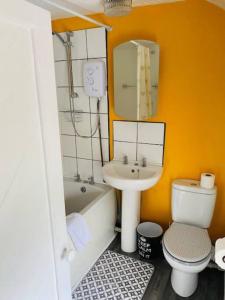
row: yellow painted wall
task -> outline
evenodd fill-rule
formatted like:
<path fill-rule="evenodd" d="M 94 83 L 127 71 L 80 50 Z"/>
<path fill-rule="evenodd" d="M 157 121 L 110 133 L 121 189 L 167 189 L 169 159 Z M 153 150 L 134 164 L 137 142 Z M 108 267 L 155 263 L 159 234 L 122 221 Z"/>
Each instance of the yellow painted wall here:
<path fill-rule="evenodd" d="M 170 202 L 171 181 L 176 178 L 189 178 L 198 179 L 201 172 L 208 171 L 215 173 L 218 187 L 218 196 L 213 220 L 210 230 L 210 234 L 214 239 L 220 236 L 225 236 L 225 11 L 203 0 L 188 0 L 184 2 L 135 8 L 130 16 L 119 18 L 108 18 L 103 15 L 94 15 L 96 19 L 112 25 L 114 30 L 108 34 L 109 93 L 111 133 L 112 131 L 112 120 L 119 119 L 115 114 L 113 109 L 112 58 L 113 47 L 120 43 L 130 39 L 149 39 L 157 42 L 160 46 L 161 51 L 160 62 L 160 76 L 158 110 L 157 116 L 150 121 L 162 121 L 167 123 L 164 169 L 163 177 L 155 187 L 143 194 L 141 213 L 142 220 L 150 220 L 157 221 L 165 227 L 171 219 Z M 93 26 L 77 18 L 70 18 L 53 21 L 53 29 L 58 32 L 88 28 Z"/>

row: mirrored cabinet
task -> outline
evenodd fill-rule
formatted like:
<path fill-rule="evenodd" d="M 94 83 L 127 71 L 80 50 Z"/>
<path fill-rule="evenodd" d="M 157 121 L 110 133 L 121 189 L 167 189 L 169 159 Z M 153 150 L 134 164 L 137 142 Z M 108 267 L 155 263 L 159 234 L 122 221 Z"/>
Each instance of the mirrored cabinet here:
<path fill-rule="evenodd" d="M 154 42 L 146 40 L 130 40 L 115 47 L 113 51 L 114 82 L 114 102 L 116 114 L 128 120 L 145 120 L 155 115 L 157 107 L 158 84 L 159 78 L 159 45 Z"/>

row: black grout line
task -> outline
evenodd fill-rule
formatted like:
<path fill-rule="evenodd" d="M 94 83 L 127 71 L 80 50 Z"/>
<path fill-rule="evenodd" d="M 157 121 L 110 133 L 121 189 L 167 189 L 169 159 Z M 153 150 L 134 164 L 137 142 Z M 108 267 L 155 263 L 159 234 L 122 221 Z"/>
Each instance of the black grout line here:
<path fill-rule="evenodd" d="M 164 161 L 165 151 L 165 146 L 166 132 L 166 123 L 164 123 L 164 135 L 163 144 L 163 148 L 162 163 L 162 167 L 164 165 Z"/>
<path fill-rule="evenodd" d="M 108 56 L 108 33 L 106 29 L 105 32 L 105 42 L 106 58 L 106 89 L 106 99 L 107 103 L 108 119 L 108 156 L 110 160 L 110 157 L 110 129 L 110 125 L 109 108 L 109 93 L 108 89 L 109 85 L 108 84 L 109 74 L 108 69 L 109 71 Z"/>
<path fill-rule="evenodd" d="M 77 158 L 77 137 L 75 134 L 74 139 L 75 147 L 76 155 L 75 160 L 76 158 L 76 172 L 77 174 L 76 175 L 80 174 L 79 173 L 79 164 Z"/>
<path fill-rule="evenodd" d="M 93 137 L 91 136 L 90 140 L 91 138 L 91 152 L 92 160 L 91 158 L 92 162 L 92 177 L 94 177 L 94 167 L 93 163 L 94 159 L 93 146 L 93 139 L 92 139 Z M 93 129 L 92 127 L 92 123 L 91 116 L 90 117 L 90 121 L 91 135 L 92 135 Z M 89 107 L 91 110 L 90 98 L 89 96 Z"/>
<path fill-rule="evenodd" d="M 93 112 L 79 111 L 75 111 L 75 114 L 88 114 L 95 115 L 98 113 Z M 70 113 L 70 111 L 57 111 L 60 113 Z M 100 113 L 100 115 L 108 115 L 108 113 Z"/>
<path fill-rule="evenodd" d="M 114 142 L 125 143 L 136 144 L 136 142 L 126 141 L 117 140 L 113 140 Z"/>
<path fill-rule="evenodd" d="M 76 157 L 67 155 L 63 155 L 63 157 L 68 158 L 76 159 L 77 158 L 79 160 L 84 160 L 97 162 L 101 162 L 101 160 L 93 159 L 93 161 L 90 157 L 90 159 L 81 157 Z M 109 162 L 109 160 L 104 160 L 104 162 Z"/>
<path fill-rule="evenodd" d="M 67 89 L 70 87 L 66 85 L 59 85 L 55 87 L 58 89 Z M 74 88 L 84 88 L 84 86 L 82 85 L 73 85 Z M 108 86 L 105 87 L 108 88 Z M 131 120 L 130 122 L 132 122 Z"/>
<path fill-rule="evenodd" d="M 70 136 L 70 137 L 73 137 L 78 135 L 74 135 L 74 134 L 64 134 L 64 133 L 60 133 L 61 136 Z M 108 140 L 109 138 L 102 138 L 102 140 Z M 94 136 L 93 139 L 98 139 L 99 138 Z M 78 137 L 80 137 L 78 136 Z"/>
<path fill-rule="evenodd" d="M 147 145 L 158 146 L 162 146 L 162 147 L 165 145 L 161 144 L 147 143 L 140 142 L 137 144 Z M 118 140 L 113 140 L 114 142 L 125 143 L 136 144 L 137 142 L 124 141 Z"/>
<path fill-rule="evenodd" d="M 57 90 L 59 87 L 60 89 L 63 88 L 67 89 L 70 87 L 65 85 L 64 85 L 61 85 L 57 86 Z M 74 88 L 84 88 L 84 86 L 77 85 L 73 85 Z"/>
<path fill-rule="evenodd" d="M 159 121 L 153 121 L 155 122 L 149 121 L 144 121 L 130 120 L 113 120 L 113 122 L 127 122 L 127 123 L 131 122 L 134 123 L 132 122 L 141 123 L 147 123 L 152 124 L 150 123 L 156 124 L 154 123 L 159 124 L 163 124 L 165 127 L 166 123 L 165 122 Z"/>
<path fill-rule="evenodd" d="M 86 59 L 84 60 L 88 60 L 88 47 L 87 34 L 87 30 L 85 30 L 85 36 L 86 50 Z"/>
<path fill-rule="evenodd" d="M 94 161 L 93 152 L 93 144 L 92 137 L 90 138 L 91 140 L 91 155 L 92 171 L 92 177 L 94 177 L 94 170 L 93 159 Z M 87 61 L 89 57 L 88 52 L 88 45 L 87 34 L 87 30 L 85 30 L 85 35 L 86 51 L 86 56 L 87 60 L 86 58 Z M 92 121 L 91 114 L 90 114 L 90 122 L 91 136 L 93 131 L 92 125 Z M 89 109 L 90 113 L 91 113 L 91 108 L 90 97 L 88 97 L 89 101 L 88 99 L 89 103 Z"/>
<path fill-rule="evenodd" d="M 107 59 L 107 57 L 101 56 L 99 57 L 94 57 L 80 58 L 73 58 L 72 61 L 84 61 L 94 59 L 92 60 L 103 59 Z M 60 60 L 54 60 L 55 63 L 66 62 L 66 60 L 64 59 Z M 88 49 L 86 47 L 86 49 L 88 53 Z"/>
<path fill-rule="evenodd" d="M 136 125 L 137 125 L 136 141 L 136 162 L 138 159 L 138 121 Z"/>

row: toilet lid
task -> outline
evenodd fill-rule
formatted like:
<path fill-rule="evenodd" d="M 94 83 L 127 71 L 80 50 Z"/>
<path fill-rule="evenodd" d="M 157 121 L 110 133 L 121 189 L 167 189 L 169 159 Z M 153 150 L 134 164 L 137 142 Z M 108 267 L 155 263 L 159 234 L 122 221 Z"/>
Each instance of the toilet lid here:
<path fill-rule="evenodd" d="M 171 255 L 180 260 L 187 262 L 197 262 L 206 258 L 209 254 L 211 250 L 211 242 L 206 229 L 199 228 L 195 226 L 188 225 L 174 222 L 170 227 L 165 233 L 163 239 L 164 244 L 167 250 Z"/>

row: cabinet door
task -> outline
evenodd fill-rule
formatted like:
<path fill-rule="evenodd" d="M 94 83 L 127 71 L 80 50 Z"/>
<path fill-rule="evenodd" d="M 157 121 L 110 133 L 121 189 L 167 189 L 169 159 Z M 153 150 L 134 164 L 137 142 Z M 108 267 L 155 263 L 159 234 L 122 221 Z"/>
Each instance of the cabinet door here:
<path fill-rule="evenodd" d="M 66 300 L 71 298 L 69 271 L 69 265 L 62 255 L 67 245 L 63 190 L 57 107 L 50 18 L 49 13 L 37 7 L 22 0 L 9 0 L 0 2 L 0 300 Z"/>

